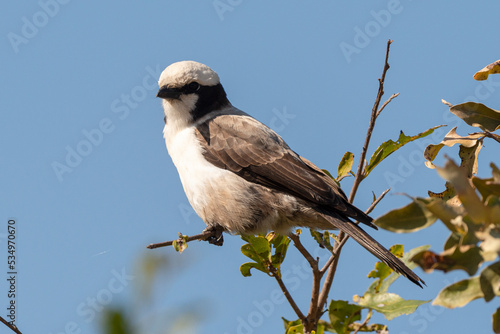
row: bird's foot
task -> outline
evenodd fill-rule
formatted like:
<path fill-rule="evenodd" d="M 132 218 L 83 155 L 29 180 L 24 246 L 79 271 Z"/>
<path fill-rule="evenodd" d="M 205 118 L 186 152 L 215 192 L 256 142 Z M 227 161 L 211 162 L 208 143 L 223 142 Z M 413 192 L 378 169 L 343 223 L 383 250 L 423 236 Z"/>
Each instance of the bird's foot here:
<path fill-rule="evenodd" d="M 210 232 L 211 234 L 207 236 L 204 240 L 208 241 L 211 244 L 218 246 L 222 246 L 223 244 L 223 234 L 224 228 L 218 225 L 214 226 L 209 226 L 205 228 L 203 232 Z"/>

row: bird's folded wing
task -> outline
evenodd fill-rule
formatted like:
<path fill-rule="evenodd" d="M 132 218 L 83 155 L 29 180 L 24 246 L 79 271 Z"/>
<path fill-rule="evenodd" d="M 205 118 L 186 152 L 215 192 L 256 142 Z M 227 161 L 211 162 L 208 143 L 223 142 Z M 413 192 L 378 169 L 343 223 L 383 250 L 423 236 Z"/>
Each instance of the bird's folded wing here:
<path fill-rule="evenodd" d="M 255 183 L 296 196 L 317 205 L 324 206 L 337 210 L 341 214 L 369 223 L 372 219 L 356 208 L 348 203 L 345 195 L 333 180 L 311 162 L 301 157 L 290 149 L 280 136 L 266 126 L 249 116 L 235 115 L 220 115 L 203 123 L 197 127 L 195 131 L 204 151 L 204 155 L 207 160 L 218 167 L 232 171 L 250 182 Z"/>

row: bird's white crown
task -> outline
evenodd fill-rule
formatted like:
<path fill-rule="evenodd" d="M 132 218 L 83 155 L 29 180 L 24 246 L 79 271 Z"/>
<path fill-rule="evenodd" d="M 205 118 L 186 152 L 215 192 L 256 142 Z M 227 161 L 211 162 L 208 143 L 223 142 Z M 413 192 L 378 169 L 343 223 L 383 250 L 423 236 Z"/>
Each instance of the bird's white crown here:
<path fill-rule="evenodd" d="M 181 87 L 191 82 L 195 81 L 204 86 L 213 86 L 220 83 L 217 73 L 207 66 L 203 64 L 193 61 L 181 61 L 169 65 L 162 73 L 159 79 L 159 86 L 162 87 L 167 85 L 171 87 Z"/>

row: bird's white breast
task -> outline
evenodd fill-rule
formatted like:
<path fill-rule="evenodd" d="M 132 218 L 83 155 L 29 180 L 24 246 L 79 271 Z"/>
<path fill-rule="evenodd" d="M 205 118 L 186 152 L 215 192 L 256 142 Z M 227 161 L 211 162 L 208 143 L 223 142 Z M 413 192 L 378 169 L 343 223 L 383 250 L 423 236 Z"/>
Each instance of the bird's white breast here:
<path fill-rule="evenodd" d="M 164 134 L 167 148 L 172 160 L 178 171 L 186 195 L 194 210 L 204 219 L 204 209 L 215 186 L 222 180 L 233 177 L 233 173 L 219 168 L 210 163 L 203 157 L 201 145 L 195 135 L 195 127 L 188 127 L 174 133 L 170 132 L 167 124 L 165 127 Z"/>

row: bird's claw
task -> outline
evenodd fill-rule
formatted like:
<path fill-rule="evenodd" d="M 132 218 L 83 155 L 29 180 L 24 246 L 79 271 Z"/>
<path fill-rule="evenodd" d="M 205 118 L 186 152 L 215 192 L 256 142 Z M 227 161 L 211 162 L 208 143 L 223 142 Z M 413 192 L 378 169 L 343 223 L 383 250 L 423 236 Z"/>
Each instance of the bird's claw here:
<path fill-rule="evenodd" d="M 202 232 L 210 232 L 211 234 L 206 237 L 205 240 L 209 242 L 211 244 L 218 246 L 222 246 L 223 244 L 223 233 L 224 229 L 222 227 L 218 226 L 209 226 Z"/>

